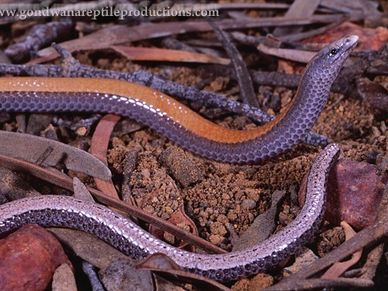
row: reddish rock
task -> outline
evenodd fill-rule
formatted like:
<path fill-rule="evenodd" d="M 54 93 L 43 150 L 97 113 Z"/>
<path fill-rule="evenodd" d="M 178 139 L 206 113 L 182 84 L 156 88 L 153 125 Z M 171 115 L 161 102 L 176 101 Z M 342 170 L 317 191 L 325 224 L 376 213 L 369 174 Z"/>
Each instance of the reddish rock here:
<path fill-rule="evenodd" d="M 384 187 L 381 177 L 377 174 L 377 168 L 373 165 L 363 162 L 358 162 L 346 159 L 343 159 L 338 162 L 329 175 L 328 196 L 328 200 L 326 213 L 326 217 L 332 224 L 338 224 L 343 220 L 347 222 L 355 229 L 359 230 L 374 223 L 377 215 L 378 206 L 380 203 Z"/>
<path fill-rule="evenodd" d="M 25 225 L 15 232 L 0 241 L 0 290 L 5 291 L 10 290 L 14 291 L 23 290 L 43 290 L 47 288 L 57 267 L 64 263 L 70 264 L 61 245 L 53 235 L 42 227 L 35 225 Z"/>
<path fill-rule="evenodd" d="M 357 81 L 357 89 L 359 94 L 369 105 L 375 112 L 379 112 L 386 113 L 388 112 L 388 91 L 384 87 L 379 84 L 372 81 L 366 78 L 362 78 Z"/>

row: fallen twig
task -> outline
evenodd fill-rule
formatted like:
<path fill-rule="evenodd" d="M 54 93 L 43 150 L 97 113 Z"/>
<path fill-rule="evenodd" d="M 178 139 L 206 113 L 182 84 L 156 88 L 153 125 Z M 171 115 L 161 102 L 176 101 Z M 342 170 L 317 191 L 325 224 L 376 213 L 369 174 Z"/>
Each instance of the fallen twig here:
<path fill-rule="evenodd" d="M 250 106 L 259 107 L 259 104 L 254 90 L 253 85 L 252 79 L 244 61 L 243 61 L 242 57 L 236 47 L 232 42 L 228 34 L 221 29 L 215 22 L 210 21 L 209 24 L 212 26 L 217 37 L 223 44 L 224 48 L 232 62 L 237 80 L 238 80 L 241 96 L 242 101 Z"/>
<path fill-rule="evenodd" d="M 41 48 L 46 47 L 53 42 L 64 41 L 62 40 L 68 39 L 72 36 L 71 32 L 74 28 L 74 22 L 69 19 L 66 19 L 61 21 L 53 21 L 48 23 L 36 25 L 19 41 L 7 47 L 4 52 L 9 58 L 18 63 L 23 62 L 27 60 L 31 57 Z"/>

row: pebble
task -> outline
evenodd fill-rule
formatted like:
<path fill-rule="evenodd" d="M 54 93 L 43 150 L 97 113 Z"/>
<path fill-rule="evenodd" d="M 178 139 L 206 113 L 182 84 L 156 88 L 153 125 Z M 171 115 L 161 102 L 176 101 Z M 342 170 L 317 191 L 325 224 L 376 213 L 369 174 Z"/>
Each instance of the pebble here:
<path fill-rule="evenodd" d="M 223 236 L 226 234 L 227 234 L 227 230 L 223 224 L 219 222 L 214 222 L 210 224 L 210 232 L 213 234 L 215 234 Z"/>
<path fill-rule="evenodd" d="M 172 176 L 185 188 L 191 185 L 201 181 L 204 179 L 204 169 L 203 164 L 198 161 L 193 155 L 175 146 L 171 146 L 162 152 L 160 159 L 163 165 L 167 167 Z"/>
<path fill-rule="evenodd" d="M 209 237 L 209 240 L 212 244 L 217 245 L 221 244 L 224 238 L 222 236 L 218 235 L 211 234 Z"/>
<path fill-rule="evenodd" d="M 99 274 L 104 285 L 107 290 L 113 291 L 126 290 L 137 291 L 141 291 L 154 290 L 153 282 L 151 272 L 146 270 L 137 269 L 129 260 L 121 259 L 117 259 L 110 265 L 106 268 L 101 270 Z"/>
<path fill-rule="evenodd" d="M 64 263 L 71 265 L 59 241 L 49 232 L 45 229 L 39 226 L 30 224 L 23 226 L 15 232 L 9 235 L 4 239 L 0 240 L 0 290 L 45 290 L 51 281 L 57 267 Z"/>
<path fill-rule="evenodd" d="M 256 206 L 256 202 L 254 200 L 250 199 L 244 199 L 241 204 L 242 208 L 249 209 L 254 209 Z"/>
<path fill-rule="evenodd" d="M 380 203 L 384 187 L 384 183 L 382 182 L 382 178 L 378 175 L 376 166 L 363 162 L 359 162 L 347 159 L 343 159 L 338 162 L 329 175 L 328 194 L 328 204 L 326 214 L 327 219 L 332 223 L 337 225 L 343 220 L 347 221 L 351 226 L 357 230 L 362 229 L 374 223 L 377 216 L 378 207 L 375 207 Z"/>
<path fill-rule="evenodd" d="M 53 277 L 52 287 L 52 291 L 78 291 L 77 287 L 73 272 L 71 268 L 68 264 L 64 263 L 64 264 L 60 265 L 56 270 Z"/>

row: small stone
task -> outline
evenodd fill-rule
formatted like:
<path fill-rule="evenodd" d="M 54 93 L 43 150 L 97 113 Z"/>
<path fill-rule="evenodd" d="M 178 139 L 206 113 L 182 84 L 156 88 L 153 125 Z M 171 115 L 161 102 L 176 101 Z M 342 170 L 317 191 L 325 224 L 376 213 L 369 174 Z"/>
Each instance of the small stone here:
<path fill-rule="evenodd" d="M 68 264 L 61 264 L 56 270 L 53 277 L 52 287 L 52 291 L 78 291 L 75 279 L 72 270 Z"/>
<path fill-rule="evenodd" d="M 212 244 L 217 245 L 221 244 L 224 239 L 222 236 L 218 235 L 213 235 L 213 234 L 209 236 L 209 240 Z"/>
<path fill-rule="evenodd" d="M 279 223 L 282 225 L 288 225 L 293 219 L 293 217 L 289 214 L 291 214 L 290 210 L 290 205 L 284 205 L 284 206 L 282 210 L 279 214 Z"/>
<path fill-rule="evenodd" d="M 254 200 L 250 199 L 247 199 L 243 200 L 241 204 L 242 208 L 249 209 L 254 209 L 256 206 L 256 202 Z"/>
<path fill-rule="evenodd" d="M 229 222 L 227 217 L 224 215 L 222 214 L 217 217 L 217 221 L 223 224 L 227 224 Z"/>
<path fill-rule="evenodd" d="M 169 215 L 171 215 L 174 211 L 171 207 L 167 206 L 164 208 L 164 212 L 168 214 Z"/>
<path fill-rule="evenodd" d="M 199 216 L 204 219 L 208 219 L 209 217 L 209 213 L 204 211 L 200 210 Z"/>
<path fill-rule="evenodd" d="M 210 230 L 212 234 L 217 234 L 223 236 L 226 234 L 227 234 L 227 230 L 223 224 L 219 222 L 213 222 L 210 226 Z"/>
<path fill-rule="evenodd" d="M 164 240 L 169 243 L 173 245 L 174 244 L 176 243 L 176 239 L 175 236 L 167 232 L 164 232 L 163 235 Z"/>
<path fill-rule="evenodd" d="M 231 221 L 233 221 L 237 219 L 237 217 L 236 213 L 232 210 L 230 210 L 227 215 L 227 218 Z"/>
<path fill-rule="evenodd" d="M 381 85 L 366 78 L 362 78 L 357 81 L 357 88 L 358 92 L 362 98 L 366 101 L 373 110 L 380 112 L 384 112 L 384 113 L 388 112 L 388 91 Z"/>
<path fill-rule="evenodd" d="M 259 193 L 257 189 L 245 189 L 245 193 L 246 192 L 248 198 L 253 200 L 257 202 L 258 201 L 260 197 Z"/>
<path fill-rule="evenodd" d="M 273 277 L 267 274 L 263 273 L 259 273 L 250 280 L 248 290 L 260 290 L 268 287 L 274 284 L 274 280 Z"/>
<path fill-rule="evenodd" d="M 203 164 L 190 153 L 186 152 L 180 148 L 172 146 L 163 151 L 160 159 L 163 164 L 167 167 L 174 178 L 185 188 L 191 185 L 201 181 L 204 179 L 204 169 Z"/>
<path fill-rule="evenodd" d="M 51 281 L 54 273 L 57 267 L 64 263 L 71 264 L 66 256 L 62 247 L 58 240 L 52 234 L 42 227 L 35 225 L 25 225 L 15 232 L 11 234 L 4 239 L 0 240 L 0 290 L 45 290 Z"/>
<path fill-rule="evenodd" d="M 344 159 L 339 161 L 330 173 L 329 177 L 328 192 L 328 204 L 326 214 L 327 219 L 332 223 L 337 225 L 343 220 L 347 221 L 354 229 L 359 230 L 373 224 L 377 216 L 378 205 L 379 205 L 384 187 L 381 177 L 377 174 L 377 170 L 376 166 L 363 162 L 357 162 L 352 160 Z"/>
<path fill-rule="evenodd" d="M 230 197 L 227 193 L 223 193 L 222 195 L 222 199 L 229 200 L 230 198 Z"/>
<path fill-rule="evenodd" d="M 78 127 L 80 128 L 76 129 L 75 133 L 79 136 L 85 136 L 87 134 L 88 128 L 84 127 Z"/>

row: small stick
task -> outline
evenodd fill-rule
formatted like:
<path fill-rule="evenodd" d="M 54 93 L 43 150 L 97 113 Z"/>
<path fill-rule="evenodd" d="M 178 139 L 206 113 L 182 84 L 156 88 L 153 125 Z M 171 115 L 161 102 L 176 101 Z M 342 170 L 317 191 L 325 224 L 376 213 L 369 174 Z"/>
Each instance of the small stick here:
<path fill-rule="evenodd" d="M 68 39 L 71 35 L 74 28 L 75 24 L 71 19 L 65 19 L 61 21 L 53 21 L 48 23 L 35 25 L 31 30 L 29 30 L 21 40 L 7 47 L 4 52 L 9 58 L 18 63 L 23 62 L 27 60 L 31 57 L 41 48 L 45 47 L 49 45 L 53 42 Z"/>
<path fill-rule="evenodd" d="M 224 48 L 232 62 L 237 80 L 240 88 L 241 98 L 244 103 L 256 107 L 260 107 L 254 90 L 253 85 L 252 79 L 245 63 L 243 60 L 241 55 L 236 47 L 232 42 L 228 34 L 221 29 L 215 22 L 209 21 L 209 23 L 212 27 L 218 39 L 224 44 Z"/>

